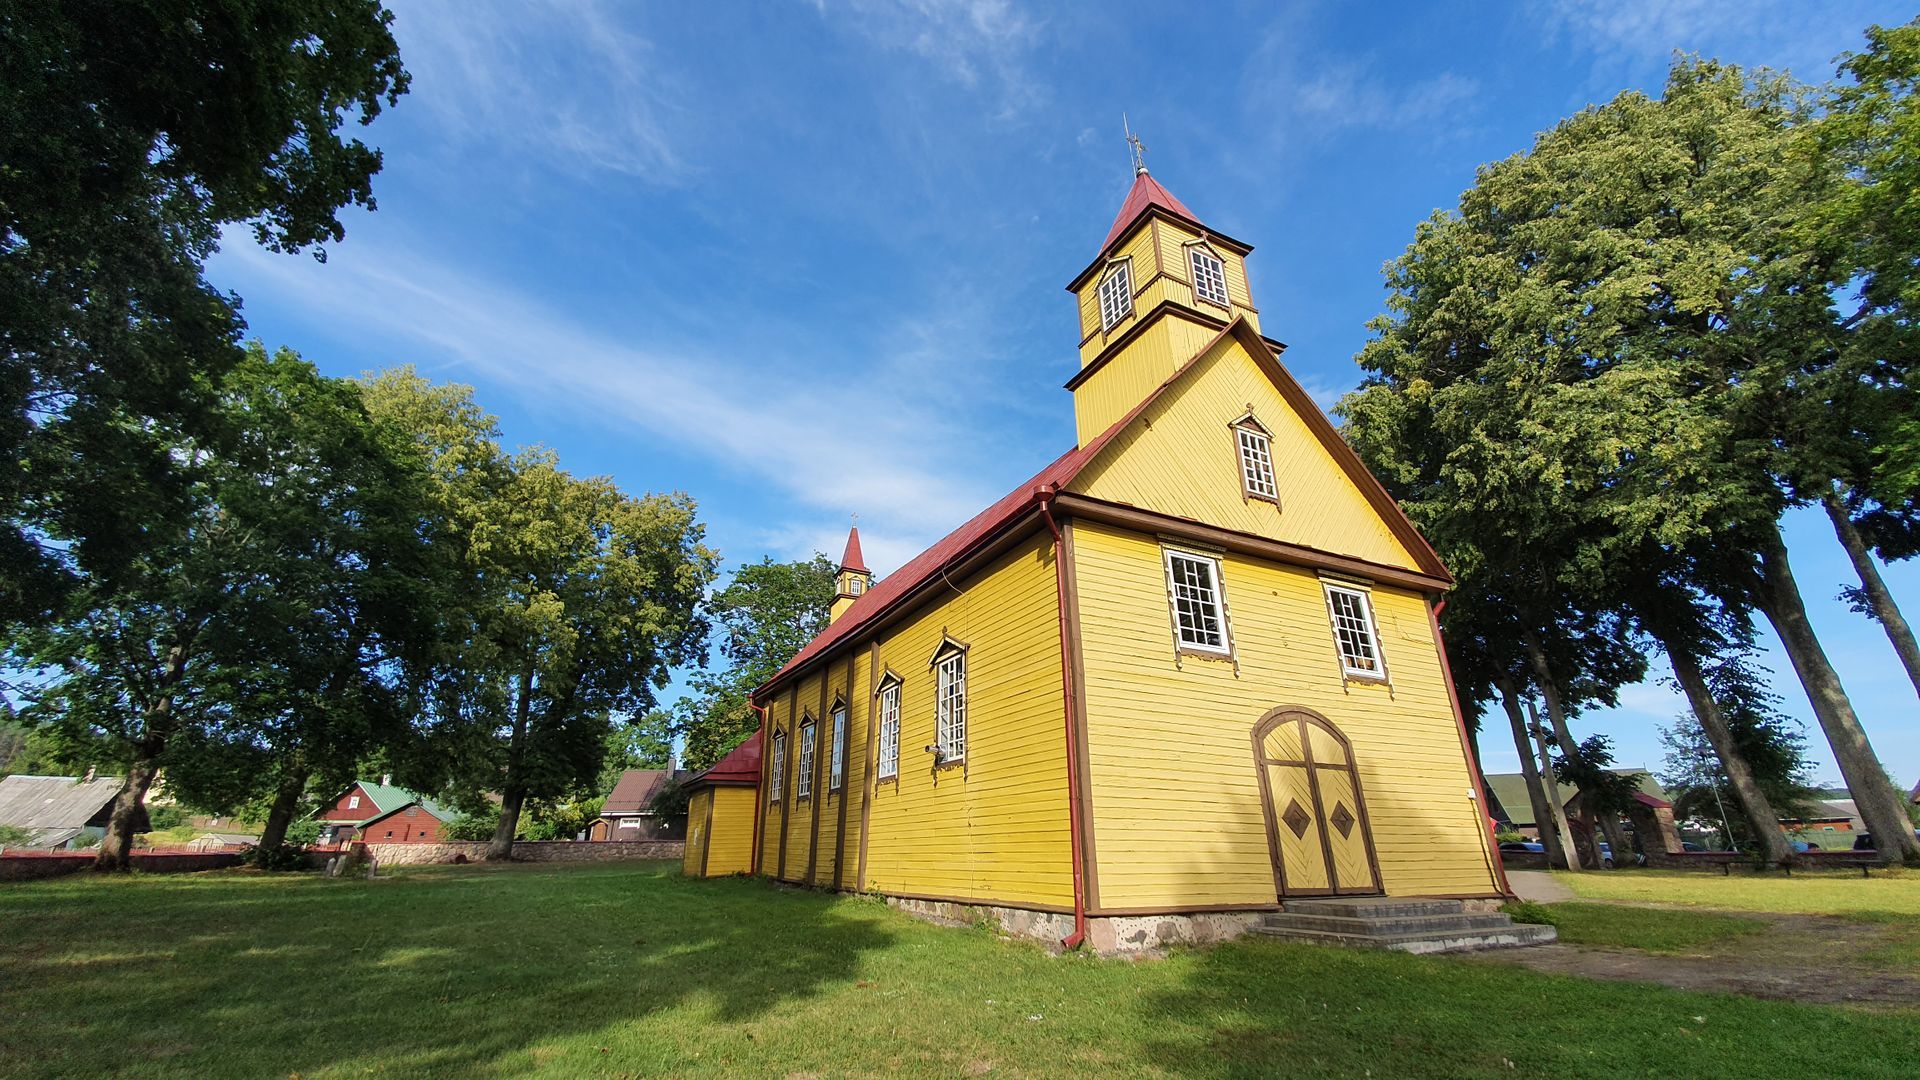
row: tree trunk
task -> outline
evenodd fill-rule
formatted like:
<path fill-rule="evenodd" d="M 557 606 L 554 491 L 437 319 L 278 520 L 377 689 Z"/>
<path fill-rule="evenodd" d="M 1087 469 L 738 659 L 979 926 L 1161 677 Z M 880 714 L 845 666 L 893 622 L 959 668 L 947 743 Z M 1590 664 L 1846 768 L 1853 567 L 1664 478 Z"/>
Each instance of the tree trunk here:
<path fill-rule="evenodd" d="M 1844 501 L 1837 490 L 1828 493 L 1823 501 L 1836 532 L 1858 575 L 1875 617 L 1883 626 L 1916 691 L 1920 695 L 1920 645 L 1896 604 L 1864 540 L 1848 515 Z"/>
<path fill-rule="evenodd" d="M 1498 681 L 1502 704 L 1510 723 L 1539 837 L 1545 851 L 1549 868 L 1578 869 L 1569 855 L 1571 848 L 1563 831 L 1564 827 L 1553 801 L 1544 788 L 1533 742 L 1529 736 L 1516 691 L 1510 682 L 1504 678 Z"/>
<path fill-rule="evenodd" d="M 299 767 L 285 777 L 278 788 L 266 819 L 257 849 L 263 854 L 277 852 L 285 843 L 286 835 L 305 789 L 308 778 L 307 768 Z"/>
<path fill-rule="evenodd" d="M 122 785 L 114 798 L 107 828 L 92 868 L 99 871 L 124 871 L 129 869 L 134 834 L 148 826 L 148 817 L 144 804 L 145 797 L 158 772 L 156 752 L 144 752 L 129 767 Z"/>
<path fill-rule="evenodd" d="M 1534 748 L 1543 791 L 1568 869 L 1577 871 L 1589 865 L 1597 866 L 1597 854 L 1592 848 L 1589 835 L 1574 830 L 1559 796 L 1559 781 L 1552 767 L 1547 728 L 1540 723 L 1537 708 L 1529 698 L 1527 703 L 1534 740 Z"/>
<path fill-rule="evenodd" d="M 1733 739 L 1731 731 L 1695 657 L 1668 637 L 1656 632 L 1695 715 L 1729 779 L 1750 831 L 1759 844 L 1765 863 L 1777 865 L 1791 860 L 1792 849 L 1767 798 Z"/>
<path fill-rule="evenodd" d="M 1524 635 L 1524 642 L 1545 702 L 1555 739 L 1563 755 L 1573 757 L 1577 752 L 1577 746 L 1570 732 L 1556 679 L 1537 637 L 1530 631 Z M 1602 818 L 1602 828 L 1617 853 L 1621 850 L 1613 836 L 1619 829 L 1616 821 L 1611 830 L 1606 829 L 1605 815 L 1596 815 L 1591 812 L 1589 798 L 1582 792 L 1575 800 L 1581 818 L 1589 823 L 1588 830 L 1575 831 L 1575 841 L 1585 866 L 1595 870 L 1604 868 L 1603 857 L 1590 831 L 1590 823 L 1596 816 Z"/>
<path fill-rule="evenodd" d="M 520 675 L 509 749 L 507 770 L 503 785 L 501 812 L 495 833 L 485 854 L 487 861 L 510 859 L 519 817 L 525 801 L 524 763 L 533 675 L 530 663 Z"/>
<path fill-rule="evenodd" d="M 1882 862 L 1920 862 L 1920 842 L 1894 788 L 1881 765 L 1811 625 L 1792 573 L 1785 546 L 1776 527 L 1765 532 L 1760 549 L 1760 572 L 1754 586 L 1755 600 L 1782 642 L 1828 740 L 1853 799 L 1872 836 Z"/>

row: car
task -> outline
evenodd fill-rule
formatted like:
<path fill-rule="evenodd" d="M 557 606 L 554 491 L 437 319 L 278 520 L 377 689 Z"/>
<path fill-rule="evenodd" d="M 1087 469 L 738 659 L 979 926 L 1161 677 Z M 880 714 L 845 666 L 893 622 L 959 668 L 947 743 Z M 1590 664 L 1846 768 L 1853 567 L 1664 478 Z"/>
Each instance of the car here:
<path fill-rule="evenodd" d="M 1543 844 L 1537 842 L 1521 841 L 1505 841 L 1498 846 L 1502 852 L 1526 853 L 1544 853 L 1545 849 Z"/>
<path fill-rule="evenodd" d="M 1803 840 L 1796 839 L 1790 842 L 1790 847 L 1793 853 L 1798 854 L 1803 854 L 1811 851 L 1816 852 L 1820 850 L 1818 846 Z"/>
<path fill-rule="evenodd" d="M 1613 869 L 1615 865 L 1613 854 L 1609 844 L 1603 840 L 1598 846 L 1602 859 L 1604 869 Z"/>
<path fill-rule="evenodd" d="M 1709 850 L 1701 844 L 1691 841 L 1682 841 L 1682 848 L 1683 852 L 1696 853 L 1702 853 Z"/>
<path fill-rule="evenodd" d="M 1856 851 L 1870 851 L 1877 850 L 1872 838 L 1872 833 L 1862 832 L 1857 835 L 1852 849 Z M 1915 829 L 1915 837 L 1920 840 L 1920 829 Z"/>

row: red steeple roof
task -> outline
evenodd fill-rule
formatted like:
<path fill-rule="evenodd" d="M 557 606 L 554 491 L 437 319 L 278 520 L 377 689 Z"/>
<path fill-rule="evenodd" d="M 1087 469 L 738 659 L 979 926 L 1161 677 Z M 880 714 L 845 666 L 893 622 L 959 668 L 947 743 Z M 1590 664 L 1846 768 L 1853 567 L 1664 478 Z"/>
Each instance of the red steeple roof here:
<path fill-rule="evenodd" d="M 1133 221 L 1137 219 L 1150 206 L 1158 206 L 1196 223 L 1198 218 L 1161 184 L 1152 178 L 1145 168 L 1137 170 L 1134 183 L 1102 246 L 1102 251 L 1113 244 Z"/>
<path fill-rule="evenodd" d="M 864 564 L 857 526 L 853 526 L 850 531 L 846 547 L 840 565 L 841 570 L 850 570 L 862 573 L 871 573 Z"/>

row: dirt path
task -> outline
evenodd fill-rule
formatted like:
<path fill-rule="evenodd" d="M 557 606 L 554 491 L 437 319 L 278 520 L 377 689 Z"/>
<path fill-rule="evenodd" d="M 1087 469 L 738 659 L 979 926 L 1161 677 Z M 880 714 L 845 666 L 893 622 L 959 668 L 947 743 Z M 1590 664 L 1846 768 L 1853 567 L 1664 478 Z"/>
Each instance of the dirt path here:
<path fill-rule="evenodd" d="M 1686 955 L 1663 955 L 1628 949 L 1566 944 L 1474 954 L 1472 962 L 1512 964 L 1539 971 L 1608 979 L 1651 982 L 1683 989 L 1723 991 L 1761 998 L 1885 1008 L 1920 1008 L 1920 972 L 1875 954 L 1911 951 L 1917 935 L 1912 923 L 1870 923 L 1825 916 L 1728 912 L 1772 924 L 1766 932 L 1719 943 Z"/>

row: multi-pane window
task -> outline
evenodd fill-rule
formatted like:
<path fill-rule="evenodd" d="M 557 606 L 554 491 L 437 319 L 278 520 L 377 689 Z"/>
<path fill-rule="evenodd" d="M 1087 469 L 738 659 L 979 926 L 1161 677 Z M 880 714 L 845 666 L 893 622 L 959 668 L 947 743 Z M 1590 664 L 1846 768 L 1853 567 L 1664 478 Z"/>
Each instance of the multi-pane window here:
<path fill-rule="evenodd" d="M 896 777 L 898 773 L 900 718 L 900 700 L 901 684 L 897 681 L 891 681 L 884 686 L 880 695 L 878 743 L 877 758 L 877 776 L 882 779 Z"/>
<path fill-rule="evenodd" d="M 857 576 L 849 577 L 847 590 L 848 594 L 853 596 L 857 596 L 861 595 L 864 589 L 864 580 Z"/>
<path fill-rule="evenodd" d="M 1223 262 L 1204 246 L 1195 246 L 1189 249 L 1194 291 L 1199 298 L 1224 306 L 1230 304 L 1224 276 Z"/>
<path fill-rule="evenodd" d="M 1384 662 L 1374 630 L 1368 594 L 1362 590 L 1329 584 L 1325 588 L 1331 621 L 1344 675 L 1352 678 L 1385 679 Z"/>
<path fill-rule="evenodd" d="M 1244 489 L 1246 494 L 1253 497 L 1277 501 L 1277 487 L 1273 466 L 1270 436 L 1251 419 L 1235 425 Z"/>
<path fill-rule="evenodd" d="M 1166 565 L 1178 644 L 1182 648 L 1226 655 L 1229 651 L 1220 586 L 1218 560 L 1169 550 L 1166 554 Z"/>
<path fill-rule="evenodd" d="M 779 801 L 783 792 L 787 742 L 785 733 L 776 733 L 773 739 L 771 769 L 769 785 L 769 801 Z"/>
<path fill-rule="evenodd" d="M 844 775 L 845 747 L 848 713 L 843 705 L 834 709 L 832 714 L 829 777 L 829 791 L 838 791 L 842 787 Z"/>
<path fill-rule="evenodd" d="M 936 662 L 937 675 L 936 688 L 937 712 L 937 751 L 941 763 L 963 761 L 966 753 L 966 654 L 957 648 L 939 656 Z"/>
<path fill-rule="evenodd" d="M 1103 330 L 1109 329 L 1132 312 L 1132 293 L 1129 263 L 1123 261 L 1114 264 L 1100 284 L 1099 291 Z"/>
<path fill-rule="evenodd" d="M 803 799 L 810 797 L 812 790 L 812 777 L 814 761 L 814 749 L 816 725 L 807 722 L 800 729 L 800 740 L 796 782 L 796 796 Z"/>

